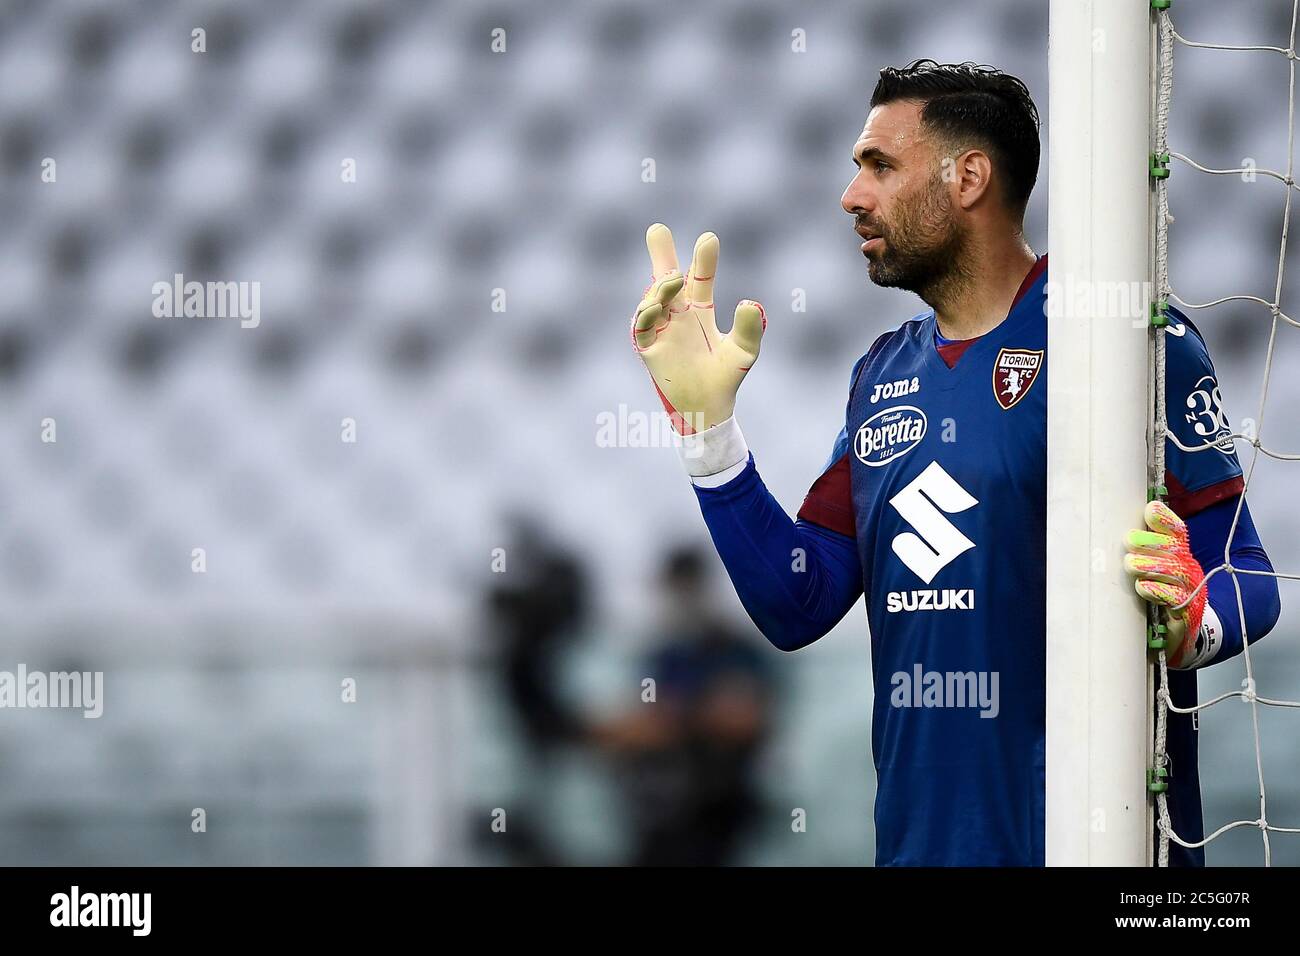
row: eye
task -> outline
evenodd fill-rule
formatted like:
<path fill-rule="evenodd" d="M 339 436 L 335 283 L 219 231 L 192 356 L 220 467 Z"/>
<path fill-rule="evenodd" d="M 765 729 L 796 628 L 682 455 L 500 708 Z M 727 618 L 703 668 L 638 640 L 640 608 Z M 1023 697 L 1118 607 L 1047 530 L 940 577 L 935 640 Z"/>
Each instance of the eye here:
<path fill-rule="evenodd" d="M 878 159 L 874 161 L 875 170 L 879 173 L 891 168 L 889 164 L 885 161 Z"/>

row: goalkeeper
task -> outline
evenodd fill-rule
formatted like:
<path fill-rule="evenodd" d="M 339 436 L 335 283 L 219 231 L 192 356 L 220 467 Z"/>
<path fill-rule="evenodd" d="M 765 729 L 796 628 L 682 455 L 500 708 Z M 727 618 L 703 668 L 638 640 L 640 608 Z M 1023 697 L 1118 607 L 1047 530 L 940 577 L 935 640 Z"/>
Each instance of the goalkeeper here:
<path fill-rule="evenodd" d="M 668 228 L 656 223 L 647 234 L 653 278 L 632 320 L 632 341 L 682 439 L 683 458 L 714 544 L 748 613 L 774 646 L 793 651 L 824 636 L 865 592 L 875 687 L 872 740 L 876 776 L 876 861 L 882 865 L 1043 865 L 1044 859 L 1046 416 L 1046 255 L 1037 256 L 1024 240 L 1023 219 L 1039 162 L 1038 113 L 1022 81 L 992 68 L 925 61 L 883 70 L 851 157 L 858 171 L 842 196 L 874 283 L 915 292 L 929 309 L 876 340 L 852 368 L 845 419 L 826 463 L 793 521 L 766 490 L 733 411 L 737 387 L 758 357 L 766 320 L 761 305 L 743 299 L 725 336 L 714 321 L 714 288 L 720 243 L 711 232 L 701 236 L 683 276 Z M 1192 322 L 1174 309 L 1166 340 L 1170 429 L 1194 454 L 1168 443 L 1167 501 L 1147 507 L 1147 528 L 1129 534 L 1125 564 L 1141 597 L 1170 609 L 1169 694 L 1180 707 L 1196 701 L 1196 669 L 1231 657 L 1272 628 L 1280 611 L 1275 579 L 1265 575 L 1237 575 L 1244 614 L 1238 613 L 1233 576 L 1218 573 L 1202 586 L 1204 570 L 1229 561 L 1238 570 L 1272 571 L 1242 496 L 1243 483 L 1206 346 Z M 1193 843 L 1202 838 L 1195 723 L 1190 714 L 1169 714 L 1170 812 L 1176 832 Z M 1203 865 L 1203 850 L 1173 846 L 1174 865 Z M 1066 360 L 1052 374 L 1072 374 Z"/>

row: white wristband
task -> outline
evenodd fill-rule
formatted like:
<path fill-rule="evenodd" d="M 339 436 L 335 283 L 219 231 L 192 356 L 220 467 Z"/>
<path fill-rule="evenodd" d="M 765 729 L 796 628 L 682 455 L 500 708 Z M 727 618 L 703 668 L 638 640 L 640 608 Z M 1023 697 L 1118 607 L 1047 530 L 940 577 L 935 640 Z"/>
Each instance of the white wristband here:
<path fill-rule="evenodd" d="M 1208 664 L 1216 657 L 1223 644 L 1223 627 L 1218 615 L 1207 602 L 1203 614 L 1200 630 L 1194 637 L 1194 645 L 1191 653 L 1176 670 L 1191 670 Z"/>
<path fill-rule="evenodd" d="M 695 434 L 679 436 L 676 443 L 680 457 L 694 485 L 708 488 L 717 487 L 733 479 L 743 471 L 749 457 L 749 450 L 734 415 L 723 422 Z"/>

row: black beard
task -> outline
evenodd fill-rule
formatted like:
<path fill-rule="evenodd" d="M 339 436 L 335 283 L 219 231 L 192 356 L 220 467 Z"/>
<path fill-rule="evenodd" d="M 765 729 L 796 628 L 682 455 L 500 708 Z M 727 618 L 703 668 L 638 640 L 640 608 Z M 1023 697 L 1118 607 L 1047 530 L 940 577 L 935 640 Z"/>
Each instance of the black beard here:
<path fill-rule="evenodd" d="M 899 288 L 917 293 L 924 301 L 931 302 L 941 290 L 964 281 L 967 237 L 951 216 L 951 206 L 940 179 L 936 177 L 926 185 L 924 192 L 909 204 L 900 206 L 896 219 L 885 232 L 883 249 L 876 258 L 869 258 L 869 278 L 878 286 Z"/>

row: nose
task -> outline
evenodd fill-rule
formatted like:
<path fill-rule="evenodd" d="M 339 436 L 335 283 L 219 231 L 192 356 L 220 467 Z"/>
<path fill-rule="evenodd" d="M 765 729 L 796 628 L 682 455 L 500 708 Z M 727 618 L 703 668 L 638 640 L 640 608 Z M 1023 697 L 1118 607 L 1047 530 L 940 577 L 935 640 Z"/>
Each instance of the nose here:
<path fill-rule="evenodd" d="M 865 213 L 871 213 L 876 207 L 876 201 L 865 181 L 865 177 L 860 173 L 851 180 L 841 198 L 841 205 L 845 212 L 853 216 L 857 217 Z"/>

